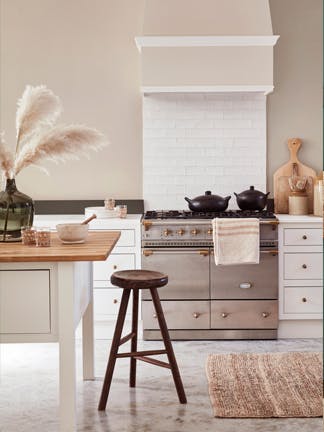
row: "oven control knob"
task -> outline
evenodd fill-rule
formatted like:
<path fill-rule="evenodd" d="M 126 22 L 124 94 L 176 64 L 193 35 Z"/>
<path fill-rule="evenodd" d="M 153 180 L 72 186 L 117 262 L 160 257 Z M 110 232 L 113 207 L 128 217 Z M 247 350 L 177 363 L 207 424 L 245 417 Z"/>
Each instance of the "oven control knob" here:
<path fill-rule="evenodd" d="M 183 229 L 179 229 L 177 232 L 178 235 L 182 236 L 183 235 L 185 231 Z"/>
<path fill-rule="evenodd" d="M 170 230 L 166 229 L 163 231 L 164 236 L 168 236 L 170 234 Z"/>
<path fill-rule="evenodd" d="M 213 231 L 212 229 L 208 229 L 207 234 L 210 235 L 214 232 Z"/>
<path fill-rule="evenodd" d="M 191 229 L 191 234 L 195 236 L 196 234 L 197 236 L 197 229 L 193 229 L 192 231 Z"/>
<path fill-rule="evenodd" d="M 269 312 L 263 312 L 262 315 L 263 318 L 267 318 L 270 314 Z"/>

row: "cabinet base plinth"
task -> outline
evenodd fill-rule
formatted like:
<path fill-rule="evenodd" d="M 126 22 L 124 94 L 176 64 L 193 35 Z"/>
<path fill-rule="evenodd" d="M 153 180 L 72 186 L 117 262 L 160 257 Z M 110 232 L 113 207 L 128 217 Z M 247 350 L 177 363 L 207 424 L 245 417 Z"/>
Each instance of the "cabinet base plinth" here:
<path fill-rule="evenodd" d="M 226 330 L 222 329 L 194 330 L 169 330 L 171 340 L 252 340 L 273 339 L 277 339 L 277 329 L 238 329 Z M 155 330 L 143 329 L 143 340 L 162 340 L 159 330 Z"/>

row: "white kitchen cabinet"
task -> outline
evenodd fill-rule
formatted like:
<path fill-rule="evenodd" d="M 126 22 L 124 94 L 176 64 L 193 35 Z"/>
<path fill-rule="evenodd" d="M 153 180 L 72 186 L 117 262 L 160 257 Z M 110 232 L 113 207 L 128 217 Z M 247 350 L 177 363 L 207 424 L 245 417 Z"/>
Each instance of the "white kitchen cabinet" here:
<path fill-rule="evenodd" d="M 51 332 L 51 305 L 50 300 L 51 296 L 50 273 L 50 268 L 38 269 L 33 271 L 16 268 L 11 270 L 0 270 L 0 330 L 1 334 L 46 334 Z M 28 292 L 28 297 L 26 298 L 25 292 Z"/>
<path fill-rule="evenodd" d="M 115 320 L 117 316 L 119 308 L 122 289 L 112 286 L 110 282 L 110 276 L 114 271 L 130 269 L 141 269 L 141 214 L 134 215 L 130 214 L 124 219 L 117 218 L 103 219 L 94 219 L 89 224 L 89 229 L 97 231 L 121 231 L 120 239 L 107 260 L 94 262 L 93 269 L 94 303 L 94 319 L 98 321 Z M 54 230 L 57 223 L 80 222 L 86 218 L 82 215 L 43 215 L 35 217 L 34 226 L 49 226 Z M 127 312 L 127 316 L 131 317 L 131 300 Z"/>
<path fill-rule="evenodd" d="M 305 216 L 277 215 L 280 223 L 279 228 L 279 337 L 320 337 L 322 326 L 322 307 L 323 261 L 322 238 L 322 218 L 309 215 Z"/>

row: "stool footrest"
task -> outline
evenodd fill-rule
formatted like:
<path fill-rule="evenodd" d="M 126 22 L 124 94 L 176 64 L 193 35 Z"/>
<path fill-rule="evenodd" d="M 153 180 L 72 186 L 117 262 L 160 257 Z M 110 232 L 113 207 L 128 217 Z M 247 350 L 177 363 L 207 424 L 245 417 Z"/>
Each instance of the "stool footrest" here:
<path fill-rule="evenodd" d="M 171 369 L 171 368 L 170 364 L 162 361 L 160 361 L 156 359 L 149 358 L 141 356 L 136 356 L 134 357 L 136 360 L 140 360 L 144 362 L 145 362 L 158 366 L 166 368 Z"/>
<path fill-rule="evenodd" d="M 140 356 L 140 357 L 144 356 L 157 355 L 165 354 L 168 352 L 165 350 L 153 350 L 149 351 L 144 351 L 132 352 L 120 353 L 115 356 L 118 358 L 133 357 Z"/>
<path fill-rule="evenodd" d="M 136 336 L 136 333 L 134 332 L 132 332 L 127 335 L 121 338 L 119 342 L 119 346 L 120 346 L 125 343 L 131 339 Z"/>

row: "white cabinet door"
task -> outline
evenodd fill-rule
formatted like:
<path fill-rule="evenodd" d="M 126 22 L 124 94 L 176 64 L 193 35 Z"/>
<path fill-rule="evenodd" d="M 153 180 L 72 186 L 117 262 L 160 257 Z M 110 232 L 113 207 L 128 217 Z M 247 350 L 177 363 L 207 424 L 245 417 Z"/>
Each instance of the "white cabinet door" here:
<path fill-rule="evenodd" d="M 322 243 L 322 229 L 316 228 L 310 228 L 304 227 L 306 228 L 284 228 L 284 245 L 287 246 L 316 246 L 316 245 L 320 246 Z"/>
<path fill-rule="evenodd" d="M 319 314 L 322 312 L 322 308 L 323 296 L 322 287 L 285 287 L 284 292 L 284 312 L 290 314 Z"/>
<path fill-rule="evenodd" d="M 100 261 L 94 262 L 93 273 L 94 283 L 94 287 L 111 287 L 110 278 L 111 274 L 115 271 L 131 269 L 135 269 L 135 254 L 130 253 L 120 254 L 112 253 L 106 261 Z"/>
<path fill-rule="evenodd" d="M 323 253 L 284 253 L 284 279 L 290 280 L 299 279 L 305 280 L 306 279 L 322 279 L 323 275 Z"/>
<path fill-rule="evenodd" d="M 34 270 L 0 270 L 0 334 L 39 334 L 50 333 L 51 328 L 50 311 L 50 269 Z"/>
<path fill-rule="evenodd" d="M 94 290 L 94 312 L 96 320 L 101 320 L 116 319 L 119 310 L 121 298 L 124 289 L 116 288 L 98 288 Z M 127 315 L 128 319 L 131 315 L 132 309 L 132 294 L 130 298 L 127 311 Z"/>

